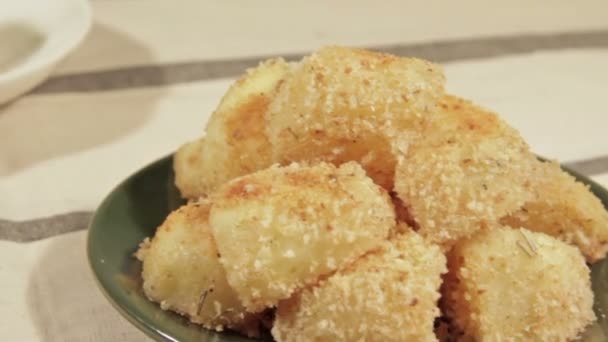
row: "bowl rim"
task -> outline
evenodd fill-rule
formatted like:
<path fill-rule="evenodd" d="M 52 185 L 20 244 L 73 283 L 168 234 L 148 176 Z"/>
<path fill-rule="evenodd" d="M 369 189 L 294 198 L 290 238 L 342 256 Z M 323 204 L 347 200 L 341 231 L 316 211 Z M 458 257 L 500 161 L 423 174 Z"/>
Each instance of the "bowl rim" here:
<path fill-rule="evenodd" d="M 79 24 L 79 29 L 63 36 L 61 43 L 57 46 L 51 49 L 45 46 L 36 51 L 29 60 L 18 64 L 4 72 L 0 73 L 0 84 L 18 81 L 20 79 L 24 79 L 38 73 L 46 72 L 41 76 L 39 80 L 29 87 L 30 89 L 39 83 L 46 78 L 51 71 L 50 69 L 57 64 L 70 53 L 76 49 L 84 40 L 87 35 L 90 31 L 93 23 L 93 15 L 90 2 L 86 0 L 61 0 L 75 8 L 77 8 L 80 16 L 78 20 Z M 52 37 L 57 34 L 50 31 L 47 37 Z M 10 98 L 15 97 L 29 89 L 25 89 Z"/>

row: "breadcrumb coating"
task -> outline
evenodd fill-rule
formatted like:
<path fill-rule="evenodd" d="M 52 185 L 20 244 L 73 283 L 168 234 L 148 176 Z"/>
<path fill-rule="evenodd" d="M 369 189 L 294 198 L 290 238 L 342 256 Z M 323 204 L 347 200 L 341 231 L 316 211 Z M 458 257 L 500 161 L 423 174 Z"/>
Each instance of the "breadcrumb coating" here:
<path fill-rule="evenodd" d="M 467 101 L 447 95 L 440 104 L 441 111 L 433 118 L 429 119 L 421 137 L 413 142 L 399 158 L 395 179 L 395 190 L 419 227 L 418 232 L 434 243 L 440 244 L 447 249 L 459 239 L 467 237 L 502 217 L 517 210 L 530 198 L 529 175 L 534 158 L 527 145 L 515 129 L 511 128 L 496 115 Z"/>
<path fill-rule="evenodd" d="M 174 155 L 173 160 L 173 167 L 175 175 L 175 183 L 182 197 L 193 199 L 206 195 L 206 188 L 203 184 L 203 157 L 205 145 L 204 138 L 199 139 L 186 143 L 179 148 Z"/>
<path fill-rule="evenodd" d="M 442 97 L 445 79 L 441 67 L 427 61 L 343 47 L 326 47 L 299 62 L 281 86 L 268 111 L 268 135 L 273 148 L 274 161 L 283 164 L 293 161 L 322 160 L 338 165 L 347 161 L 358 161 L 374 181 L 388 190 L 392 190 L 395 162 L 392 143 L 395 138 L 406 130 L 416 130 L 422 117 L 434 112 L 434 104 Z"/>
<path fill-rule="evenodd" d="M 229 328 L 240 331 L 249 336 L 258 336 L 258 320 L 256 316 L 246 312 L 244 307 L 239 302 L 236 294 L 227 283 L 225 272 L 219 261 L 208 220 L 210 205 L 207 201 L 185 205 L 171 213 L 157 231 L 153 239 L 144 241 L 136 255 L 143 263 L 142 275 L 144 292 L 149 299 L 160 304 L 162 309 L 173 311 L 188 317 L 192 322 L 200 324 L 209 329 L 219 331 Z"/>
<path fill-rule="evenodd" d="M 185 145 L 178 151 L 177 156 L 188 154 L 188 158 L 175 158 L 176 184 L 183 197 L 194 198 L 208 195 L 219 186 L 229 180 L 267 167 L 271 165 L 271 148 L 265 130 L 266 122 L 265 117 L 268 106 L 278 86 L 286 75 L 290 67 L 283 59 L 271 59 L 261 63 L 258 67 L 248 70 L 246 74 L 233 84 L 223 98 L 207 124 L 205 139 L 192 144 Z M 182 163 L 196 159 L 196 163 L 192 162 Z"/>
<path fill-rule="evenodd" d="M 575 339 L 595 318 L 592 308 L 593 302 L 589 270 L 581 253 L 575 248 L 547 235 L 526 230 L 496 226 L 478 233 L 470 239 L 460 240 L 448 254 L 448 275 L 443 286 L 443 299 L 444 311 L 464 334 L 476 341 L 563 341 Z"/>
<path fill-rule="evenodd" d="M 367 254 L 352 264 L 314 286 L 305 289 L 291 298 L 280 302 L 277 310 L 275 324 L 272 330 L 273 337 L 279 342 L 336 341 L 436 341 L 433 329 L 434 321 L 439 314 L 437 303 L 442 274 L 446 272 L 446 259 L 438 247 L 427 242 L 415 232 L 411 231 L 398 236 L 382 245 L 380 249 Z"/>
<path fill-rule="evenodd" d="M 180 147 L 173 159 L 176 186 L 189 203 L 170 214 L 152 239 L 144 240 L 135 255 L 143 262 L 143 290 L 150 300 L 216 332 L 231 328 L 255 338 L 265 326 L 278 342 L 367 341 L 562 341 L 577 339 L 595 319 L 589 267 L 584 263 L 598 261 L 608 254 L 608 211 L 590 189 L 562 170 L 557 163 L 539 162 L 519 133 L 494 113 L 471 102 L 445 93 L 443 69 L 428 61 L 330 45 L 295 63 L 273 58 L 252 69 L 232 85 L 207 123 L 205 136 Z"/>
<path fill-rule="evenodd" d="M 501 222 L 511 226 L 518 227 L 522 226 L 534 231 L 542 232 L 578 247 L 589 262 L 593 263 L 605 257 L 608 250 L 608 212 L 599 199 L 584 184 L 577 182 L 575 178 L 561 170 L 558 164 L 554 162 L 543 162 L 537 161 L 534 174 L 535 178 L 532 184 L 533 198 L 529 201 L 518 211 L 504 218 Z"/>
<path fill-rule="evenodd" d="M 229 282 L 246 308 L 253 312 L 277 305 L 279 300 L 287 298 L 296 290 L 314 282 L 379 245 L 395 227 L 395 214 L 388 195 L 369 178 L 358 164 L 351 162 L 338 167 L 325 163 L 308 166 L 295 163 L 285 167 L 276 166 L 231 181 L 212 196 L 213 203 L 210 216 L 210 221 L 214 235 Z"/>

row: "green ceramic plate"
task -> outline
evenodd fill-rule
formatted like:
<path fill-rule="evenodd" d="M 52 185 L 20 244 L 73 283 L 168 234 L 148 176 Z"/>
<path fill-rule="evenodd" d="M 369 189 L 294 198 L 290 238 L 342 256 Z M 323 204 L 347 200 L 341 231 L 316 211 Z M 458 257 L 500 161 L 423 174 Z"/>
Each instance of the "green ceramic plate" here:
<path fill-rule="evenodd" d="M 208 331 L 190 323 L 180 316 L 161 310 L 158 305 L 148 301 L 141 290 L 140 265 L 132 256 L 138 245 L 145 238 L 153 235 L 156 227 L 160 225 L 168 213 L 183 203 L 173 183 L 172 158 L 168 156 L 144 168 L 127 179 L 109 194 L 99 207 L 90 224 L 88 239 L 88 256 L 91 267 L 101 289 L 112 304 L 123 316 L 148 335 L 156 340 L 234 342 L 251 340 L 232 333 L 216 333 Z M 603 261 L 592 266 L 593 289 L 595 293 L 595 309 L 599 320 L 597 324 L 589 329 L 584 341 L 604 341 L 608 335 L 608 320 L 601 312 L 608 312 L 608 261 Z M 608 191 L 587 178 L 566 169 L 581 181 L 590 185 L 592 190 L 608 208 Z"/>

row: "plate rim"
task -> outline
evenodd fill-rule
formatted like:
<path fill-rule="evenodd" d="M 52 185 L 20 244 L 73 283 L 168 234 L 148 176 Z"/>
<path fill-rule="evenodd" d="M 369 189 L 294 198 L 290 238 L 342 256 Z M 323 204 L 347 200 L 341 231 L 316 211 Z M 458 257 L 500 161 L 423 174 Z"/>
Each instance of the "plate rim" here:
<path fill-rule="evenodd" d="M 93 237 L 91 233 L 92 229 L 100 219 L 99 213 L 108 206 L 117 190 L 123 187 L 138 175 L 143 174 L 147 171 L 156 167 L 164 163 L 171 162 L 173 158 L 173 153 L 164 156 L 148 164 L 132 173 L 121 181 L 108 192 L 100 204 L 96 209 L 87 227 L 87 242 L 86 251 L 89 267 L 94 276 L 96 285 L 113 307 L 117 311 L 132 324 L 149 337 L 157 341 L 179 341 L 172 336 L 165 333 L 160 330 L 155 328 L 145 321 L 132 311 L 122 306 L 111 292 L 110 287 L 106 285 L 99 273 L 99 268 L 95 265 L 93 251 Z"/>
<path fill-rule="evenodd" d="M 151 162 L 133 172 L 115 186 L 109 191 L 96 209 L 87 227 L 87 234 L 86 251 L 89 267 L 97 286 L 107 300 L 120 315 L 150 338 L 157 341 L 180 341 L 179 336 L 173 336 L 160 330 L 141 318 L 137 313 L 132 310 L 121 305 L 116 298 L 118 297 L 110 291 L 111 287 L 107 286 L 100 275 L 98 267 L 95 265 L 93 252 L 92 252 L 94 241 L 91 233 L 93 228 L 100 219 L 100 212 L 110 204 L 114 194 L 138 176 L 165 163 L 173 164 L 174 153 L 170 153 Z M 597 191 L 603 192 L 608 198 L 608 189 L 590 178 L 558 162 L 561 169 L 573 177 L 578 181 L 586 185 L 589 189 L 602 203 L 607 211 L 608 208 Z M 553 160 L 538 156 L 538 159 L 545 162 Z M 589 265 L 590 271 L 593 265 Z"/>

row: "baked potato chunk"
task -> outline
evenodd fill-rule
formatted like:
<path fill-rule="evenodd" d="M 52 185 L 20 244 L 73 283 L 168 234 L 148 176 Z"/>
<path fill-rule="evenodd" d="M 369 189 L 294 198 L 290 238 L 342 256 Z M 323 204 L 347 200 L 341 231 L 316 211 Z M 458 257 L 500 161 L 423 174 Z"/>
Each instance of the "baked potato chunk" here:
<path fill-rule="evenodd" d="M 231 181 L 213 195 L 210 221 L 222 262 L 226 270 L 229 284 L 234 288 L 245 307 L 253 312 L 277 305 L 279 300 L 287 298 L 298 289 L 316 282 L 323 276 L 327 275 L 379 245 L 395 227 L 395 214 L 387 193 L 366 176 L 364 171 L 358 164 L 351 162 L 338 167 L 325 163 L 307 166 L 294 163 L 286 167 L 275 166 Z"/>
<path fill-rule="evenodd" d="M 497 226 L 478 233 L 472 238 L 459 241 L 448 255 L 449 272 L 443 287 L 444 311 L 464 334 L 476 341 L 498 341 L 504 339 L 523 341 L 562 341 L 575 339 L 595 317 L 592 309 L 593 301 L 589 271 L 579 250 L 550 236 L 525 230 Z"/>
<path fill-rule="evenodd" d="M 542 162 L 538 161 L 534 172 L 535 178 L 532 184 L 533 198 L 529 201 L 519 210 L 503 219 L 503 223 L 515 227 L 524 226 L 531 230 L 545 233 L 579 248 L 588 261 L 592 263 L 604 258 L 608 250 L 608 213 L 599 199 L 583 184 L 570 175 L 562 171 L 558 164 L 553 162 Z"/>
<path fill-rule="evenodd" d="M 174 155 L 173 160 L 173 165 L 175 176 L 175 183 L 182 197 L 193 199 L 204 196 L 207 190 L 203 183 L 203 167 L 204 169 L 203 158 L 205 144 L 204 137 L 193 141 L 189 142 L 181 146 Z"/>
<path fill-rule="evenodd" d="M 238 300 L 237 295 L 227 283 L 225 272 L 219 261 L 218 253 L 213 240 L 208 220 L 210 206 L 208 202 L 190 203 L 174 211 L 159 228 L 151 241 L 147 240 L 142 244 L 136 255 L 143 263 L 142 275 L 144 292 L 149 299 L 159 303 L 163 310 L 170 310 L 188 317 L 192 322 L 200 324 L 209 329 L 221 331 L 227 328 L 238 330 L 250 336 L 255 336 L 258 332 L 258 324 L 256 316 L 246 312 Z"/>
<path fill-rule="evenodd" d="M 220 185 L 231 179 L 268 167 L 271 163 L 271 149 L 266 133 L 266 122 L 265 117 L 268 106 L 277 88 L 289 70 L 289 64 L 281 59 L 271 59 L 262 63 L 256 68 L 250 70 L 230 88 L 211 117 L 206 127 L 206 135 L 204 140 L 182 146 L 176 155 L 187 155 L 188 158 L 175 158 L 176 184 L 183 197 L 194 198 L 208 195 Z M 198 162 L 191 162 L 194 158 Z"/>
<path fill-rule="evenodd" d="M 379 250 L 370 253 L 316 285 L 305 289 L 291 298 L 280 302 L 272 332 L 277 341 L 413 341 L 436 341 L 433 327 L 435 318 L 440 314 L 437 304 L 442 274 L 446 272 L 446 259 L 438 247 L 427 242 L 415 232 L 409 231 L 384 243 Z"/>
<path fill-rule="evenodd" d="M 348 161 L 358 161 L 374 181 L 390 191 L 392 187 L 396 160 L 393 149 L 398 137 L 409 131 L 416 131 L 422 118 L 434 111 L 435 102 L 443 95 L 444 75 L 439 66 L 426 61 L 355 49 L 338 47 L 326 47 L 304 59 L 296 66 L 279 89 L 268 110 L 268 135 L 273 148 L 274 161 L 283 164 L 295 161 L 321 160 L 338 165 Z"/>
<path fill-rule="evenodd" d="M 431 241 L 441 245 L 447 250 L 458 240 L 472 235 L 478 230 L 517 210 L 530 198 L 529 177 L 534 159 L 527 145 L 515 129 L 511 128 L 496 115 L 467 101 L 447 95 L 440 104 L 441 111 L 433 118 L 428 120 L 421 138 L 415 140 L 404 154 L 400 155 L 395 178 L 395 190 L 418 227 L 418 232 Z"/>

